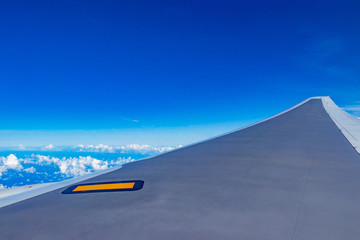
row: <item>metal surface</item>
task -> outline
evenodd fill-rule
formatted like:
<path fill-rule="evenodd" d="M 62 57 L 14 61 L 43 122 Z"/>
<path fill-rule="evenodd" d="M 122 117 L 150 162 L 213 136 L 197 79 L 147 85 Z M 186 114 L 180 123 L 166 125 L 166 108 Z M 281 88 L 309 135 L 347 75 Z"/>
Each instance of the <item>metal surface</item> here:
<path fill-rule="evenodd" d="M 129 164 L 118 170 L 86 180 L 81 183 L 89 183 L 137 179 L 145 181 L 143 189 L 129 192 L 106 192 L 83 194 L 62 194 L 63 188 L 4 207 L 0 209 L 0 239 L 103 239 L 252 239 L 288 240 L 295 239 L 313 239 L 320 240 L 359 239 L 360 233 L 360 156 L 337 127 L 324 109 L 320 99 L 313 99 L 290 111 L 264 122 L 242 130 L 147 160 Z"/>
<path fill-rule="evenodd" d="M 337 106 L 330 98 L 331 97 L 323 97 L 322 100 L 325 109 L 331 118 L 344 135 L 353 146 L 359 153 L 360 155 L 360 118 L 354 116 L 344 111 Z"/>

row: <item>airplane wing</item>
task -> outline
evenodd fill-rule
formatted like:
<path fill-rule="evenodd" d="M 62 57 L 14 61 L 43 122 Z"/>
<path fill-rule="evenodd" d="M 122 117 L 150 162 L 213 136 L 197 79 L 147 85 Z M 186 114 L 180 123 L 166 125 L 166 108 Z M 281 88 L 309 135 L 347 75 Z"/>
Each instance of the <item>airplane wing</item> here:
<path fill-rule="evenodd" d="M 229 239 L 306 240 L 313 239 L 320 240 L 359 239 L 360 233 L 360 152 L 360 120 L 345 113 L 334 104 L 329 97 L 315 97 L 307 100 L 282 113 L 251 126 L 142 161 L 135 162 L 77 183 L 72 182 L 51 191 L 25 198 L 21 201 L 9 202 L 0 209 L 0 239 L 34 239 L 38 240 L 57 239 L 122 239 L 126 240 L 143 239 Z"/>

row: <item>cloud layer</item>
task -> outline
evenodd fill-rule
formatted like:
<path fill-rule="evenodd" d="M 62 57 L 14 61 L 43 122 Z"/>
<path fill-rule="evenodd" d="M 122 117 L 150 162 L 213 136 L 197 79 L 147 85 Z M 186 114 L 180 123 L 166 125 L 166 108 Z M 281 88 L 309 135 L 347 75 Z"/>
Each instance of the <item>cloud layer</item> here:
<path fill-rule="evenodd" d="M 154 154 L 161 153 L 172 150 L 183 146 L 179 145 L 180 146 L 171 146 L 159 147 L 147 145 L 131 144 L 123 146 L 112 146 L 100 144 L 98 145 L 78 145 L 73 148 L 76 150 L 82 152 L 108 152 L 113 153 L 117 152 L 124 153 L 128 153 L 135 152 L 145 154 Z"/>
<path fill-rule="evenodd" d="M 75 177 L 116 166 L 122 165 L 142 158 L 173 150 L 182 146 L 168 146 L 158 147 L 147 145 L 134 144 L 119 146 L 113 146 L 100 144 L 98 145 L 80 145 L 67 147 L 50 145 L 43 146 L 31 147 L 21 145 L 16 148 L 11 150 L 10 154 L 8 153 L 9 149 L 5 150 L 8 151 L 2 157 L 0 151 L 0 180 L 1 188 L 7 187 L 27 185 L 65 180 L 69 178 Z"/>
<path fill-rule="evenodd" d="M 174 146 L 155 146 L 135 144 L 123 145 L 106 145 L 102 144 L 94 145 L 89 144 L 87 145 L 80 144 L 75 146 L 55 146 L 50 144 L 43 146 L 30 146 L 20 145 L 16 147 L 2 147 L 7 150 L 34 151 L 46 151 L 50 152 L 57 151 L 80 152 L 86 152 L 109 153 L 130 153 L 147 154 L 152 155 L 161 153 L 176 149 L 182 147 L 182 145 Z"/>
<path fill-rule="evenodd" d="M 0 176 L 2 180 L 1 188 L 7 187 L 33 184 L 54 181 L 59 181 L 74 177 L 80 176 L 86 174 L 135 161 L 132 157 L 125 158 L 120 157 L 114 160 L 101 160 L 90 156 L 68 157 L 63 157 L 61 158 L 36 154 L 32 154 L 31 156 L 23 158 L 18 158 L 13 154 L 0 157 Z M 14 183 L 16 184 L 6 184 L 10 182 Z"/>

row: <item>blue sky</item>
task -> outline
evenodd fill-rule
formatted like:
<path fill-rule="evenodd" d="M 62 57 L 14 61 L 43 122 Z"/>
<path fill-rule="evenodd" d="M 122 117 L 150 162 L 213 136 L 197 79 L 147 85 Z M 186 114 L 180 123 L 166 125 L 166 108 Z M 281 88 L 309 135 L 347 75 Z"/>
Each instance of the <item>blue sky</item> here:
<path fill-rule="evenodd" d="M 162 145 L 185 144 L 237 128 L 273 115 L 311 96 L 328 95 L 339 105 L 360 116 L 360 16 L 360 1 L 177 1 L 0 1 L 0 112 L 0 146 L 23 144 L 27 145 L 50 144 L 64 145 L 79 144 L 128 144 L 132 143 Z"/>

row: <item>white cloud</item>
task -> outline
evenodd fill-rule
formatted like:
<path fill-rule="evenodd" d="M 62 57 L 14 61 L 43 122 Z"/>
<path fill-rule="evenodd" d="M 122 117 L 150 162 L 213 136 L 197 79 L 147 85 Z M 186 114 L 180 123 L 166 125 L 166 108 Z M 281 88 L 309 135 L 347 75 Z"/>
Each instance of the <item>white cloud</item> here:
<path fill-rule="evenodd" d="M 132 157 L 124 158 L 119 157 L 118 159 L 114 161 L 113 159 L 110 163 L 116 165 L 123 165 L 128 163 L 133 162 L 136 160 L 131 158 Z"/>
<path fill-rule="evenodd" d="M 56 147 L 51 144 L 50 144 L 46 146 L 43 146 L 41 149 L 45 151 L 52 150 L 56 149 L 54 148 Z"/>
<path fill-rule="evenodd" d="M 0 189 L 5 189 L 6 187 L 4 185 L 0 184 Z"/>
<path fill-rule="evenodd" d="M 116 150 L 120 150 L 122 153 L 131 152 L 137 152 L 145 154 L 152 154 L 161 153 L 169 151 L 182 147 L 182 145 L 176 146 L 175 147 L 171 146 L 158 147 L 154 146 L 147 145 L 131 144 L 130 145 L 122 146 L 115 147 Z"/>
<path fill-rule="evenodd" d="M 18 146 L 19 150 L 26 150 L 26 146 L 21 144 Z"/>
<path fill-rule="evenodd" d="M 23 168 L 19 162 L 17 157 L 13 154 L 11 154 L 6 157 L 0 157 L 0 169 L 2 169 L 4 171 L 6 171 L 8 169 L 21 170 Z M 0 174 L 1 174 L 1 170 L 0 170 Z"/>
<path fill-rule="evenodd" d="M 114 152 L 114 148 L 108 145 L 98 144 L 100 145 L 80 145 L 82 144 L 75 146 L 74 148 L 79 151 L 84 152 L 107 152 L 112 153 Z"/>
<path fill-rule="evenodd" d="M 0 159 L 0 176 L 1 176 L 10 169 L 16 170 L 20 170 L 23 168 L 21 164 L 19 163 L 18 158 L 13 154 L 11 154 L 6 157 L 1 156 Z"/>
<path fill-rule="evenodd" d="M 81 156 L 77 157 L 64 158 L 66 157 L 60 158 L 41 155 L 36 155 L 29 158 L 24 159 L 24 161 L 33 163 L 39 165 L 49 165 L 53 164 L 59 168 L 60 172 L 68 177 L 80 176 L 85 174 L 104 169 L 108 168 L 108 162 L 97 159 L 89 156 L 85 157 Z"/>
<path fill-rule="evenodd" d="M 103 161 L 93 158 L 89 156 L 85 157 L 79 156 L 81 157 L 65 158 L 59 159 L 53 158 L 55 163 L 59 166 L 60 170 L 61 173 L 66 175 L 67 176 L 80 176 L 91 172 L 108 168 L 108 163 L 107 161 Z"/>
<path fill-rule="evenodd" d="M 30 173 L 35 173 L 36 171 L 36 170 L 32 165 L 32 167 L 24 169 L 25 172 Z"/>

